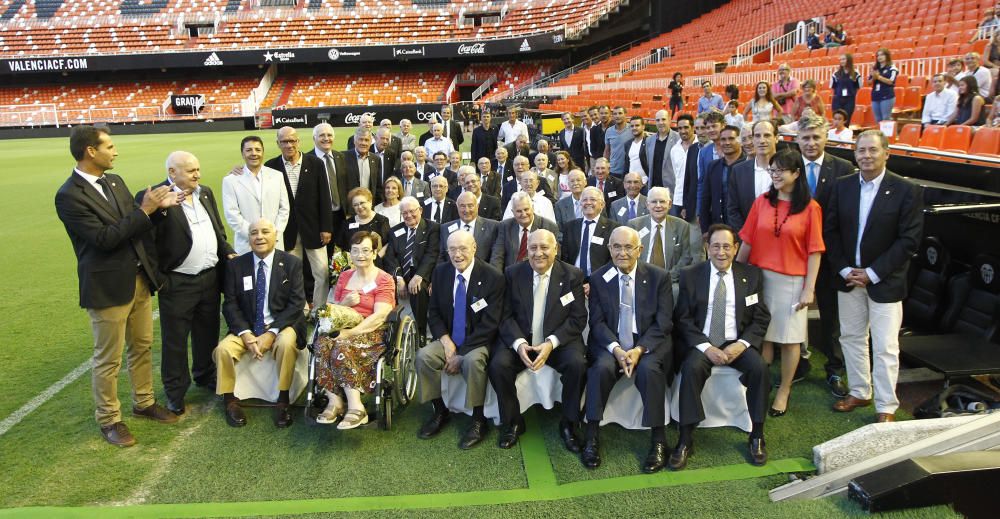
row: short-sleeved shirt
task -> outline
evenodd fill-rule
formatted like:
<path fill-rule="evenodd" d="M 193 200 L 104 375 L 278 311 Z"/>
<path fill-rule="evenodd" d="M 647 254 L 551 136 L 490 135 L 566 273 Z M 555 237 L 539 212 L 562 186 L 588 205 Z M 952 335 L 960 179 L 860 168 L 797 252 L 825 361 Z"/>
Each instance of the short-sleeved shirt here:
<path fill-rule="evenodd" d="M 798 81 L 795 79 L 790 77 L 787 83 L 782 84 L 780 80 L 772 83 L 772 94 L 776 96 L 789 93 L 796 92 L 799 87 Z M 784 102 L 778 103 L 781 105 L 783 113 L 787 115 L 791 114 L 795 100 L 795 96 L 787 98 Z"/>
<path fill-rule="evenodd" d="M 749 263 L 764 269 L 790 276 L 803 276 L 807 275 L 808 255 L 825 252 L 825 245 L 822 235 L 822 217 L 821 208 L 815 200 L 811 200 L 806 209 L 796 214 L 788 214 L 792 205 L 789 201 L 779 200 L 776 208 L 772 207 L 765 194 L 758 197 L 752 206 L 745 223 L 739 234 L 743 242 L 751 246 Z M 781 235 L 775 237 L 775 211 Z"/>
<path fill-rule="evenodd" d="M 374 311 L 375 304 L 380 302 L 395 306 L 395 282 L 390 274 L 380 270 L 375 281 L 375 288 L 367 292 L 359 289 L 360 302 L 352 308 L 364 317 L 370 316 Z M 355 269 L 350 269 L 341 273 L 334 291 L 334 301 L 341 301 L 348 292 L 346 287 L 356 271 Z"/>
<path fill-rule="evenodd" d="M 620 132 L 613 124 L 605 130 L 605 145 L 606 149 L 610 149 L 610 154 L 609 158 L 610 164 L 610 172 L 621 176 L 625 173 L 622 169 L 625 151 L 624 148 L 626 142 L 630 141 L 633 137 L 630 129 L 627 124 Z"/>

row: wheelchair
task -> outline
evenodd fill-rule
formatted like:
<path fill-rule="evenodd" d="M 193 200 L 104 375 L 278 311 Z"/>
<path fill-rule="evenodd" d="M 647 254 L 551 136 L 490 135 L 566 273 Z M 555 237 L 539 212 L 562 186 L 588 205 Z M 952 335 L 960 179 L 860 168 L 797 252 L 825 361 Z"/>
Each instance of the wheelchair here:
<path fill-rule="evenodd" d="M 393 416 L 411 402 L 415 396 L 417 385 L 417 375 L 415 365 L 416 353 L 426 340 L 416 331 L 416 324 L 411 315 L 403 315 L 404 306 L 399 305 L 391 311 L 382 327 L 385 352 L 378 361 L 376 367 L 376 387 L 374 391 L 374 401 L 378 426 L 383 430 L 391 429 Z M 305 408 L 305 420 L 311 425 L 316 425 L 316 418 L 327 406 L 329 399 L 318 385 L 316 378 L 319 358 L 316 354 L 318 346 L 319 332 L 315 330 L 307 346 L 310 353 Z"/>

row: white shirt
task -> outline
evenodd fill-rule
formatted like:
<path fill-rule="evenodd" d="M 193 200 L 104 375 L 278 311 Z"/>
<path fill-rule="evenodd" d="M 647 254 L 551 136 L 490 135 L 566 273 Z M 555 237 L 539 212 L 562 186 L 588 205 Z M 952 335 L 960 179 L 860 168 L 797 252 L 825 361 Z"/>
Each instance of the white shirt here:
<path fill-rule="evenodd" d="M 936 92 L 932 92 L 925 97 L 925 102 L 921 120 L 924 125 L 933 121 L 946 121 L 953 115 L 957 108 L 958 93 L 945 88 L 941 93 Z"/>
<path fill-rule="evenodd" d="M 371 174 L 370 163 L 368 159 L 370 154 L 367 154 L 363 157 L 356 153 L 358 166 L 360 186 L 365 187 L 369 186 L 370 178 Z"/>
<path fill-rule="evenodd" d="M 456 272 L 453 284 L 453 303 L 457 306 L 460 302 L 455 301 L 455 296 L 459 285 L 458 278 L 459 274 L 463 277 L 466 288 L 467 295 L 470 287 L 471 273 L 475 264 L 475 260 L 473 260 L 465 270 L 460 272 Z M 464 302 L 460 303 L 464 305 Z"/>
<path fill-rule="evenodd" d="M 671 193 L 674 205 L 684 207 L 684 201 L 683 197 L 686 163 L 688 150 L 684 148 L 682 142 L 678 141 L 669 151 L 671 163 L 675 178 L 675 188 L 673 193 Z"/>
<path fill-rule="evenodd" d="M 536 191 L 532 199 L 534 207 L 534 212 L 535 216 L 540 216 L 545 218 L 552 222 L 556 222 L 556 220 L 553 206 L 550 200 L 545 195 L 541 190 Z M 511 218 L 513 218 L 512 204 L 513 200 L 509 201 L 502 218 L 504 220 Z"/>
<path fill-rule="evenodd" d="M 273 321 L 269 305 L 269 290 L 271 278 L 272 267 L 274 256 L 273 250 L 264 258 L 260 258 L 255 255 L 253 257 L 253 274 L 249 276 L 254 287 L 256 287 L 257 272 L 261 263 L 264 263 L 264 269 L 265 285 L 264 298 L 265 304 L 263 310 L 263 318 L 265 325 L 266 331 L 270 332 L 277 336 L 280 330 L 276 328 L 269 328 Z M 244 333 L 254 333 L 250 329 L 242 331 L 236 335 L 240 336 Z M 247 316 L 252 323 L 256 316 Z"/>
<path fill-rule="evenodd" d="M 191 248 L 188 254 L 180 265 L 172 271 L 184 274 L 195 275 L 215 266 L 218 262 L 218 241 L 209 214 L 200 199 L 201 187 L 199 186 L 181 205 L 191 231 Z M 183 191 L 173 184 L 173 191 L 178 192 Z"/>
<path fill-rule="evenodd" d="M 455 149 L 451 140 L 444 137 L 439 138 L 432 138 L 427 140 L 424 145 L 427 152 L 427 156 L 432 159 L 437 152 L 443 152 L 448 155 Z"/>
<path fill-rule="evenodd" d="M 517 137 L 522 134 L 528 137 L 528 129 L 525 123 L 519 120 L 516 121 L 512 126 L 509 120 L 503 122 L 500 126 L 498 133 L 497 139 L 502 141 L 505 146 L 516 141 Z"/>
<path fill-rule="evenodd" d="M 627 303 L 633 308 L 632 315 L 632 329 L 633 333 L 638 333 L 635 308 L 636 308 L 635 289 L 637 285 L 636 276 L 638 261 L 633 267 L 630 272 L 626 273 L 620 271 L 617 267 L 613 267 L 618 274 L 619 282 L 618 289 L 620 294 L 622 283 L 622 275 L 628 275 L 633 289 L 633 300 Z M 620 343 L 618 341 L 614 341 L 606 347 L 608 352 L 613 354 L 613 352 L 616 347 L 620 347 Z"/>
<path fill-rule="evenodd" d="M 828 139 L 840 141 L 853 141 L 853 132 L 850 128 L 845 126 L 844 130 L 839 133 L 837 131 L 835 128 L 831 128 L 828 132 Z"/>
<path fill-rule="evenodd" d="M 467 223 L 463 222 L 460 218 L 456 223 L 457 226 L 456 231 L 461 230 L 465 231 L 466 230 L 471 233 L 474 233 L 476 227 L 476 223 L 477 219 L 475 218 Z M 465 229 L 467 225 L 468 229 Z"/>
<path fill-rule="evenodd" d="M 766 167 L 762 168 L 754 161 L 754 172 L 755 176 L 754 180 L 755 192 L 755 198 L 768 191 L 773 185 L 770 175 Z"/>
<path fill-rule="evenodd" d="M 870 182 L 865 180 L 863 176 L 859 174 L 860 188 L 860 194 L 857 238 L 855 254 L 855 265 L 862 266 L 860 249 L 864 231 L 875 199 L 885 174 L 885 169 L 881 173 Z M 865 267 L 866 273 L 873 284 L 876 284 L 881 280 L 870 267 Z M 850 266 L 840 270 L 840 275 L 846 279 L 851 270 Z"/>
<path fill-rule="evenodd" d="M 726 288 L 725 341 L 737 340 L 737 328 L 735 316 L 735 306 L 736 302 L 734 278 L 731 266 L 722 278 Z M 713 302 L 715 290 L 719 281 L 718 270 L 713 263 L 709 260 L 710 270 L 708 301 L 705 322 L 702 332 L 707 337 L 709 336 L 712 316 L 714 307 Z M 712 345 L 706 342 L 695 346 L 703 353 Z M 741 341 L 748 347 L 748 343 Z"/>
<path fill-rule="evenodd" d="M 545 293 L 543 296 L 543 300 L 547 300 L 548 291 L 551 290 L 551 266 L 545 273 L 541 274 L 533 271 L 533 278 L 532 295 L 537 288 L 542 275 L 548 276 L 548 285 Z M 525 344 L 530 346 L 529 341 L 522 337 L 515 340 L 512 345 L 512 350 L 517 351 L 521 344 Z M 555 335 L 546 336 L 546 341 L 550 342 L 555 350 L 560 344 L 558 339 Z"/>
<path fill-rule="evenodd" d="M 633 140 L 628 152 L 627 156 L 629 163 L 629 170 L 625 173 L 632 172 L 641 172 L 643 179 L 644 184 L 648 178 L 642 166 L 640 156 L 640 150 L 642 146 L 642 141 L 637 142 Z"/>
<path fill-rule="evenodd" d="M 326 169 L 326 158 L 330 157 L 330 163 L 335 170 L 336 166 L 331 152 L 324 152 L 317 148 L 315 150 L 315 155 L 323 162 L 325 171 Z M 328 186 L 331 194 L 331 204 L 333 211 L 338 211 L 340 208 L 339 200 L 332 200 L 332 186 Z M 336 179 L 336 175 L 340 172 L 334 171 L 332 172 L 326 171 L 328 182 Z"/>
<path fill-rule="evenodd" d="M 650 216 L 649 235 L 649 245 L 646 249 L 645 253 L 646 255 L 645 260 L 647 263 L 651 263 L 653 251 L 653 245 L 655 241 L 656 226 L 660 224 L 660 232 L 661 242 L 664 247 L 663 256 L 666 264 L 667 259 L 666 254 L 666 250 L 667 237 L 665 233 L 667 225 L 665 220 L 662 222 L 658 223 Z M 676 241 L 676 237 L 672 238 Z"/>
<path fill-rule="evenodd" d="M 976 78 L 979 89 L 979 94 L 985 98 L 990 100 L 990 92 L 992 84 L 992 76 L 989 70 L 985 66 L 980 66 L 971 74 Z"/>
<path fill-rule="evenodd" d="M 444 200 L 439 201 L 433 198 L 429 198 L 425 200 L 425 205 L 430 205 L 430 214 L 427 219 L 440 224 L 445 222 L 440 221 L 444 218 Z"/>
<path fill-rule="evenodd" d="M 584 249 L 586 245 L 583 240 L 583 235 L 585 231 L 587 231 L 588 237 L 588 241 L 592 240 L 594 236 L 594 233 L 597 227 L 597 223 L 596 219 L 590 219 L 585 217 L 581 225 L 581 235 L 579 247 L 579 252 L 574 265 L 575 266 L 582 269 L 581 264 L 581 259 L 583 256 Z M 590 262 L 590 258 L 588 256 L 588 264 L 593 271 L 593 266 Z M 600 246 L 591 242 L 589 246 Z M 590 272 L 584 272 L 584 276 L 589 276 Z M 587 223 L 591 222 L 589 229 Z"/>
<path fill-rule="evenodd" d="M 567 148 L 572 145 L 572 140 L 575 127 L 567 127 L 564 131 L 564 138 L 566 142 Z"/>
<path fill-rule="evenodd" d="M 104 176 L 96 176 L 86 173 L 74 168 L 74 171 L 90 184 L 97 192 L 101 197 L 110 202 L 104 192 L 100 184 L 98 184 L 98 180 Z"/>

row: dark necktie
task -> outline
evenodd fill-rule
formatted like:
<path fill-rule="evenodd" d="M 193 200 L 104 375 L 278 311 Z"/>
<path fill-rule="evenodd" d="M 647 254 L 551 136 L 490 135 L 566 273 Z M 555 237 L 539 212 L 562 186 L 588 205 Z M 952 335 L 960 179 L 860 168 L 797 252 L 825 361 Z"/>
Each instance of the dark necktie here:
<path fill-rule="evenodd" d="M 516 261 L 519 262 L 525 259 L 526 254 L 527 250 L 527 242 L 528 232 L 526 228 L 523 229 Z"/>
<path fill-rule="evenodd" d="M 710 319 L 709 334 L 708 338 L 710 343 L 716 347 L 720 347 L 725 339 L 725 325 L 726 305 L 726 286 L 724 280 L 725 272 L 720 272 L 717 272 L 718 279 L 716 288 L 713 295 L 712 312 Z"/>
<path fill-rule="evenodd" d="M 579 262 L 580 269 L 584 273 L 585 277 L 589 277 L 590 273 L 589 256 L 590 234 L 590 227 L 594 222 L 587 219 L 584 224 Z"/>
<path fill-rule="evenodd" d="M 662 237 L 661 236 L 662 224 L 657 224 L 656 226 L 655 237 L 653 243 L 650 263 L 661 268 L 665 268 L 665 262 Z"/>
<path fill-rule="evenodd" d="M 324 158 L 328 180 L 330 186 L 332 203 L 334 210 L 340 210 L 340 196 L 336 170 L 330 154 L 325 154 Z"/>
<path fill-rule="evenodd" d="M 415 232 L 413 229 L 409 229 L 404 254 L 404 277 L 411 278 L 414 268 L 413 260 L 415 245 Z"/>
<path fill-rule="evenodd" d="M 439 223 L 441 222 L 441 202 L 435 202 L 435 208 L 434 213 L 432 219 L 434 222 Z"/>
<path fill-rule="evenodd" d="M 636 218 L 636 204 L 635 200 L 629 200 L 629 206 L 627 214 L 627 218 L 630 220 Z"/>
<path fill-rule="evenodd" d="M 101 188 L 107 200 L 114 212 L 120 216 L 122 214 L 116 199 L 113 194 L 110 184 L 107 177 L 103 176 L 96 181 L 101 187 Z"/>
<path fill-rule="evenodd" d="M 259 336 L 263 335 L 265 326 L 264 317 L 264 309 L 266 302 L 265 298 L 266 294 L 266 281 L 265 262 L 259 260 L 255 286 L 255 310 L 254 327 L 253 332 L 255 336 Z"/>
<path fill-rule="evenodd" d="M 467 306 L 466 302 L 467 294 L 465 281 L 463 276 L 460 273 L 457 277 L 458 285 L 455 291 L 454 304 L 455 311 L 454 312 L 451 337 L 456 347 L 460 348 L 464 343 L 466 332 L 466 310 Z"/>

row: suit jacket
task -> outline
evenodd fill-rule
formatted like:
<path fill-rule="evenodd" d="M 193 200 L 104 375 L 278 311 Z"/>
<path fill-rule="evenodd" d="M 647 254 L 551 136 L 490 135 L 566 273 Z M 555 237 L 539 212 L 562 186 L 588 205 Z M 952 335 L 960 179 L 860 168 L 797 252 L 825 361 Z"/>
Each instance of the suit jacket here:
<path fill-rule="evenodd" d="M 728 223 L 727 206 L 728 201 L 727 196 L 728 181 L 735 167 L 744 161 L 746 157 L 741 153 L 740 158 L 731 165 L 727 164 L 725 157 L 713 161 L 709 164 L 706 176 L 703 180 L 703 189 L 701 194 L 699 219 L 701 229 L 703 233 L 707 232 L 709 226 L 715 223 Z"/>
<path fill-rule="evenodd" d="M 495 160 L 495 153 L 497 145 L 497 127 L 487 129 L 480 125 L 475 128 L 472 133 L 471 152 L 471 163 L 475 166 L 480 158 L 485 157 Z"/>
<path fill-rule="evenodd" d="M 685 167 L 683 201 L 685 202 L 683 206 L 686 211 L 688 222 L 694 222 L 697 216 L 697 188 L 698 178 L 697 159 L 702 146 L 695 140 L 689 147 Z"/>
<path fill-rule="evenodd" d="M 508 164 L 512 165 L 513 160 L 519 155 L 523 156 L 529 159 L 530 165 L 532 167 L 534 166 L 534 162 L 531 160 L 533 156 L 534 152 L 529 148 L 525 150 L 519 150 L 516 145 L 516 141 L 504 146 L 507 150 L 508 154 Z"/>
<path fill-rule="evenodd" d="M 499 198 L 490 195 L 483 192 L 480 198 L 478 216 L 488 218 L 499 222 L 502 216 L 502 210 Z"/>
<path fill-rule="evenodd" d="M 436 341 L 446 334 L 454 339 L 453 328 L 453 319 L 456 304 L 464 304 L 466 313 L 465 326 L 465 341 L 457 349 L 458 355 L 464 355 L 478 347 L 493 348 L 497 337 L 500 319 L 503 312 L 505 284 L 503 274 L 493 266 L 476 258 L 470 278 L 466 283 L 467 287 L 466 300 L 463 302 L 454 300 L 455 267 L 449 262 L 440 264 L 434 269 L 428 316 L 428 323 L 432 336 Z M 484 301 L 486 305 L 477 311 L 472 307 L 480 301 Z"/>
<path fill-rule="evenodd" d="M 439 255 L 439 227 L 436 223 L 421 219 L 416 228 L 413 260 L 415 268 L 414 275 L 420 275 L 423 279 L 422 287 L 426 288 L 429 284 L 431 275 Z M 384 270 L 394 276 L 401 276 L 404 269 L 403 263 L 405 255 L 408 229 L 404 221 L 391 228 L 386 253 L 383 259 Z"/>
<path fill-rule="evenodd" d="M 556 223 L 559 227 L 561 229 L 570 222 L 578 218 L 576 215 L 573 195 L 559 199 L 554 206 L 554 210 L 556 218 Z"/>
<path fill-rule="evenodd" d="M 90 183 L 74 171 L 55 195 L 55 208 L 66 229 L 78 261 L 79 305 L 84 308 L 103 308 L 125 304 L 133 299 L 135 289 L 136 261 L 142 266 L 137 270 L 146 276 L 151 293 L 160 288 L 154 256 L 147 253 L 144 242 L 147 232 L 163 219 L 163 213 L 158 211 L 148 217 L 135 203 L 123 180 L 117 175 L 106 173 L 117 206 L 113 206 Z"/>
<path fill-rule="evenodd" d="M 394 151 L 391 145 L 388 148 L 382 152 L 382 155 L 380 167 L 380 174 L 381 172 L 380 182 L 384 183 L 385 179 L 396 171 L 399 166 L 399 154 L 395 151 Z M 372 146 L 371 153 L 375 155 L 377 160 L 379 157 L 376 146 Z"/>
<path fill-rule="evenodd" d="M 516 262 L 521 240 L 521 228 L 515 219 L 511 218 L 503 221 L 501 223 L 498 239 L 502 245 L 504 253 L 502 257 L 502 261 L 498 264 L 494 263 L 497 268 L 501 269 L 508 266 L 514 265 Z M 561 233 L 555 223 L 536 215 L 529 229 L 529 233 L 539 229 L 544 229 L 549 231 L 558 237 Z"/>
<path fill-rule="evenodd" d="M 416 167 L 415 178 L 421 179 L 425 181 L 429 180 L 431 174 L 435 172 L 435 168 L 433 166 L 430 162 L 424 162 L 422 169 L 418 164 Z"/>
<path fill-rule="evenodd" d="M 458 186 L 457 172 L 454 171 L 446 167 L 443 173 L 444 177 L 448 180 L 449 189 L 453 189 Z M 435 168 L 431 168 L 430 172 L 425 175 L 424 179 L 429 184 L 434 177 L 439 176 Z M 428 191 L 427 195 L 429 198 L 430 194 Z"/>
<path fill-rule="evenodd" d="M 838 179 L 825 208 L 824 238 L 831 269 L 836 279 L 834 286 L 845 292 L 852 290 L 838 273 L 845 267 L 871 268 L 881 281 L 867 285 L 868 296 L 874 301 L 884 303 L 901 301 L 907 294 L 907 280 L 906 275 L 911 257 L 915 255 L 922 237 L 923 219 L 923 193 L 919 186 L 906 179 L 886 170 L 873 202 L 860 242 L 861 265 L 856 263 L 855 252 L 858 241 L 858 225 L 860 198 L 860 174 L 854 174 Z"/>
<path fill-rule="evenodd" d="M 604 212 L 605 216 L 609 216 L 609 209 L 614 202 L 625 196 L 625 191 L 623 181 L 617 177 L 609 175 L 604 183 L 604 189 L 605 207 Z M 597 186 L 597 179 L 593 176 L 588 176 L 588 186 Z"/>
<path fill-rule="evenodd" d="M 705 261 L 682 269 L 680 275 L 678 300 L 676 306 L 674 322 L 676 322 L 682 344 L 679 357 L 681 358 L 698 344 L 709 342 L 708 338 L 703 332 L 706 320 L 709 301 L 712 296 L 709 292 L 709 278 L 712 274 L 711 261 Z M 770 314 L 762 296 L 763 280 L 761 269 L 752 265 L 733 262 L 732 267 L 735 290 L 735 317 L 738 339 L 744 340 L 759 351 L 770 320 Z M 747 296 L 757 295 L 757 302 L 747 307 Z"/>
<path fill-rule="evenodd" d="M 587 322 L 587 310 L 583 287 L 583 276 L 580 270 L 562 261 L 556 261 L 550 270 L 543 317 L 543 337 L 555 336 L 559 348 L 577 349 L 583 354 L 584 346 L 582 334 Z M 528 262 L 522 262 L 505 269 L 506 291 L 506 302 L 499 332 L 499 347 L 509 348 L 521 338 L 532 344 L 532 321 L 534 309 L 534 271 Z"/>
<path fill-rule="evenodd" d="M 336 173 L 336 178 L 338 189 L 339 198 L 338 205 L 344 213 L 351 213 L 351 208 L 350 201 L 346 200 L 349 191 L 347 170 L 344 160 L 344 155 L 340 152 L 336 150 L 331 150 L 330 152 Z M 325 161 L 317 154 L 317 150 L 314 149 L 307 154 L 317 158 L 323 166 L 322 172 L 325 177 L 325 185 L 328 191 L 327 198 L 332 200 L 331 178 L 330 174 L 326 170 Z"/>
<path fill-rule="evenodd" d="M 596 124 L 590 129 L 591 141 L 590 157 L 595 158 L 603 157 L 605 145 L 604 139 L 605 135 L 605 128 L 600 124 Z"/>
<path fill-rule="evenodd" d="M 360 173 L 358 163 L 359 158 L 356 149 L 350 149 L 344 152 L 344 159 L 347 175 L 347 186 L 349 190 L 359 186 L 364 187 L 370 190 L 374 197 L 374 204 L 377 205 L 383 201 L 383 181 L 379 157 L 373 153 L 369 152 L 367 158 L 369 165 L 369 180 L 367 185 L 361 186 L 360 177 Z M 352 213 L 349 203 L 341 206 L 348 213 Z M 346 192 L 343 196 L 346 198 Z"/>
<path fill-rule="evenodd" d="M 611 255 L 608 246 L 610 236 L 613 230 L 621 225 L 617 222 L 600 215 L 590 230 L 589 262 L 590 270 L 594 272 L 611 261 Z M 561 260 L 575 266 L 582 247 L 582 236 L 585 218 L 579 218 L 571 221 L 561 229 L 562 233 Z M 588 272 L 583 272 L 585 279 Z M 595 242 L 595 238 L 597 238 L 600 243 Z"/>
<path fill-rule="evenodd" d="M 182 207 L 174 206 L 162 211 L 163 220 L 149 232 L 155 246 L 152 252 L 156 254 L 156 264 L 160 272 L 165 273 L 170 272 L 182 264 L 190 252 L 192 244 L 191 227 Z M 215 197 L 210 188 L 201 185 L 199 200 L 208 214 L 216 236 L 218 261 L 216 267 L 221 290 L 227 256 L 236 252 L 228 242 Z M 141 190 L 135 196 L 136 202 L 140 204 L 145 191 Z M 169 185 L 169 181 L 163 181 L 155 187 Z"/>
<path fill-rule="evenodd" d="M 481 217 L 477 217 L 472 231 L 477 247 L 476 257 L 490 264 L 496 265 L 503 261 L 503 245 L 499 239 L 500 221 Z M 463 223 L 459 218 L 442 224 L 440 228 L 440 254 L 438 262 L 442 263 L 450 261 L 447 249 L 447 241 L 452 232 L 458 231 Z"/>
<path fill-rule="evenodd" d="M 422 203 L 423 203 L 424 199 L 431 197 L 430 184 L 425 181 L 420 179 L 415 176 L 412 180 L 411 194 L 408 196 L 412 196 Z M 404 183 L 404 191 L 403 196 L 407 196 L 405 193 L 405 181 L 400 177 L 401 183 Z"/>
<path fill-rule="evenodd" d="M 291 212 L 287 191 L 284 185 L 284 175 L 280 172 L 265 166 L 259 172 L 263 186 L 263 199 L 259 198 L 256 181 L 247 171 L 240 175 L 226 175 L 222 181 L 222 197 L 225 219 L 234 233 L 234 249 L 241 254 L 249 251 L 249 226 L 261 218 L 266 218 L 272 222 L 277 232 L 277 248 L 284 250 L 283 235 Z"/>
<path fill-rule="evenodd" d="M 726 210 L 728 224 L 734 228 L 738 234 L 741 230 L 756 198 L 755 191 L 755 159 L 751 157 L 731 168 L 728 182 Z"/>
<path fill-rule="evenodd" d="M 671 339 L 673 306 L 672 289 L 667 271 L 655 266 L 640 262 L 636 266 L 635 278 L 632 282 L 635 300 L 641 304 L 635 305 L 634 314 L 638 331 L 634 338 L 634 344 L 648 349 L 661 355 L 666 359 L 672 358 L 672 343 Z M 620 300 L 619 275 L 615 266 L 611 263 L 593 272 L 590 279 L 589 306 L 590 313 L 589 318 L 590 331 L 588 345 L 593 355 L 615 342 L 619 342 L 618 329 L 620 310 Z M 617 273 L 608 282 L 603 277 L 608 270 L 613 270 Z"/>
<path fill-rule="evenodd" d="M 515 179 L 505 183 L 503 187 L 503 195 L 501 201 L 501 205 L 502 211 L 506 209 L 514 193 L 520 190 L 520 186 Z M 556 200 L 553 193 L 551 185 L 544 179 L 539 176 L 539 184 L 537 190 L 543 193 L 544 196 L 554 203 Z"/>
<path fill-rule="evenodd" d="M 664 155 L 661 164 L 661 178 L 655 180 L 651 178 L 647 183 L 648 187 L 658 186 L 667 187 L 673 197 L 676 183 L 676 178 L 670 156 L 670 150 L 681 140 L 679 135 L 675 130 L 670 130 L 667 137 L 665 146 Z M 654 170 L 654 160 L 655 146 L 658 139 L 658 134 L 654 132 L 646 138 L 645 147 L 645 156 L 647 168 L 647 174 L 652 178 Z"/>
<path fill-rule="evenodd" d="M 413 151 L 417 146 L 417 136 L 411 133 L 404 136 L 401 132 L 393 135 L 393 141 L 399 140 L 399 146 L 397 150 L 401 154 L 402 151 Z"/>
<path fill-rule="evenodd" d="M 515 179 L 514 168 L 513 170 L 512 161 L 509 157 L 506 162 L 503 163 L 503 170 L 501 174 L 498 162 L 495 157 L 491 159 L 491 170 L 497 177 L 498 186 L 503 186 L 507 183 Z M 484 190 L 486 189 L 484 179 Z"/>
<path fill-rule="evenodd" d="M 663 240 L 665 267 L 670 274 L 671 281 L 677 283 L 680 269 L 692 264 L 694 260 L 691 248 L 690 225 L 678 217 L 667 215 L 663 222 L 664 228 L 664 240 Z M 643 247 L 642 260 L 646 259 L 654 238 L 653 233 L 649 231 L 651 223 L 651 216 L 647 215 L 631 220 L 627 225 L 639 232 L 641 243 Z"/>
<path fill-rule="evenodd" d="M 621 225 L 625 225 L 629 223 L 628 212 L 628 207 L 629 201 L 627 195 L 613 202 L 610 208 L 609 216 Z M 636 209 L 635 207 L 636 218 L 644 216 L 649 214 L 645 195 L 640 194 L 636 200 Z"/>
<path fill-rule="evenodd" d="M 449 125 L 451 129 L 450 138 L 453 144 L 454 149 L 458 150 L 464 141 L 464 136 L 461 123 L 454 119 L 442 124 Z M 447 136 L 448 134 L 446 130 L 442 136 Z"/>
<path fill-rule="evenodd" d="M 268 327 L 282 330 L 291 326 L 296 333 L 299 350 L 304 348 L 306 343 L 306 323 L 303 311 L 305 303 L 302 266 L 301 260 L 283 251 L 275 249 L 271 267 L 267 304 L 273 320 Z M 248 252 L 228 262 L 224 285 L 224 299 L 222 312 L 231 333 L 237 336 L 241 331 L 253 330 L 253 324 L 256 313 L 256 290 L 254 262 L 254 252 Z M 245 289 L 245 281 L 248 277 L 251 281 L 251 289 Z"/>
<path fill-rule="evenodd" d="M 647 155 L 646 143 L 648 139 L 648 137 L 640 141 L 639 158 L 642 172 L 648 176 L 650 170 Z M 626 173 L 630 172 L 630 163 L 628 154 L 635 139 L 631 139 L 623 145 L 623 152 L 621 166 L 621 170 Z"/>
<path fill-rule="evenodd" d="M 265 163 L 266 166 L 282 173 L 286 191 L 291 208 L 289 219 L 284 232 L 284 244 L 287 249 L 293 249 L 300 235 L 305 249 L 317 249 L 324 246 L 319 235 L 322 232 L 334 233 L 330 190 L 325 175 L 325 163 L 314 154 L 302 153 L 299 176 L 296 193 L 292 192 L 282 156 L 275 157 Z"/>
<path fill-rule="evenodd" d="M 499 174 L 495 170 L 491 170 L 487 176 L 483 177 L 481 175 L 482 187 L 483 192 L 499 199 L 502 195 L 501 194 L 502 180 Z"/>
<path fill-rule="evenodd" d="M 565 129 L 559 132 L 559 146 L 561 150 L 567 151 L 575 164 L 580 168 L 584 168 L 586 163 L 585 160 L 590 151 L 586 149 L 586 139 L 584 135 L 584 130 L 578 126 L 574 126 L 571 142 L 567 145 Z"/>
<path fill-rule="evenodd" d="M 823 162 L 820 168 L 817 183 L 815 195 L 813 197 L 821 207 L 825 209 L 838 179 L 856 172 L 854 165 L 849 161 L 828 153 L 824 153 Z M 808 174 L 803 168 L 803 174 Z"/>
<path fill-rule="evenodd" d="M 457 209 L 454 200 L 446 197 L 443 201 L 443 205 L 441 209 L 441 213 L 440 220 L 436 222 L 439 225 L 454 220 L 458 218 Z M 428 197 L 422 202 L 423 206 L 423 220 L 432 221 L 432 211 L 435 205 L 435 201 L 432 197 Z"/>

